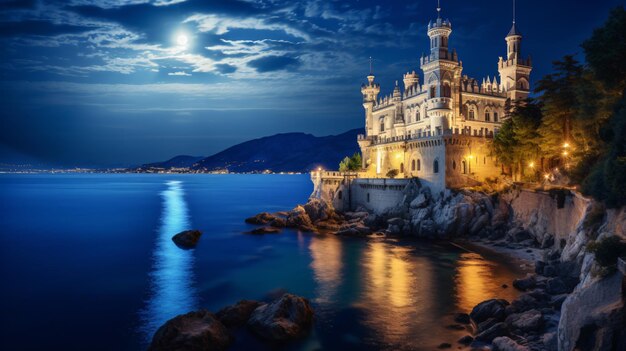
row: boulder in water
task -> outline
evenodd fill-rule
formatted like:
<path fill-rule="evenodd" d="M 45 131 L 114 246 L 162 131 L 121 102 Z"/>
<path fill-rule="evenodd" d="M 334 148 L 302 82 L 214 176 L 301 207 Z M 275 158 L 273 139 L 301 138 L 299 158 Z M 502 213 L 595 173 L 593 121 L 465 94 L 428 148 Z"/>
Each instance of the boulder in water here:
<path fill-rule="evenodd" d="M 470 314 L 471 319 L 477 324 L 479 324 L 485 321 L 490 318 L 494 318 L 497 320 L 503 320 L 505 316 L 505 307 L 510 304 L 506 300 L 498 299 L 490 299 L 480 303 L 474 307 Z"/>
<path fill-rule="evenodd" d="M 281 230 L 275 227 L 266 226 L 262 227 L 261 227 L 254 229 L 248 233 L 255 234 L 273 234 L 281 232 L 279 231 Z"/>
<path fill-rule="evenodd" d="M 223 323 L 226 327 L 230 328 L 234 328 L 242 326 L 246 324 L 254 310 L 262 304 L 258 301 L 248 300 L 241 300 L 235 304 L 224 308 L 217 312 L 216 315 L 219 321 Z"/>
<path fill-rule="evenodd" d="M 251 224 L 263 225 L 271 222 L 277 218 L 277 217 L 267 212 L 263 212 L 251 217 L 245 219 L 245 222 Z"/>
<path fill-rule="evenodd" d="M 308 301 L 301 297 L 290 294 L 284 294 L 281 298 L 269 304 L 264 304 L 255 309 L 248 322 L 249 328 L 257 335 L 265 339 L 276 341 L 282 341 L 297 338 L 305 334 L 308 329 L 311 325 L 313 320 L 313 311 Z"/>
<path fill-rule="evenodd" d="M 177 234 L 172 237 L 173 242 L 178 246 L 184 249 L 194 248 L 199 240 L 202 233 L 198 230 L 187 230 Z"/>
<path fill-rule="evenodd" d="M 197 351 L 219 351 L 226 350 L 230 345 L 232 341 L 232 337 L 226 327 L 211 313 L 205 310 L 201 310 L 181 315 L 169 320 L 157 330 L 147 351 L 170 351 L 174 350 Z"/>

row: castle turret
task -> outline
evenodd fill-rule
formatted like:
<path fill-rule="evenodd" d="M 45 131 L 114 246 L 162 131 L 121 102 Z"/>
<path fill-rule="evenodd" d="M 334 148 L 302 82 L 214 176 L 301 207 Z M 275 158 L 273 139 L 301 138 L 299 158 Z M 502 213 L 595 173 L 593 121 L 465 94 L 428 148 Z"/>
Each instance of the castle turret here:
<path fill-rule="evenodd" d="M 375 77 L 372 72 L 371 57 L 370 60 L 370 73 L 367 77 L 368 83 L 361 86 L 361 90 L 363 97 L 363 106 L 365 110 L 365 131 L 368 136 L 373 134 L 373 109 L 376 103 L 378 95 L 380 91 L 380 85 L 374 82 Z"/>
<path fill-rule="evenodd" d="M 404 74 L 403 79 L 404 87 L 405 91 L 409 91 L 416 88 L 419 84 L 419 78 L 418 74 L 414 71 L 412 71 L 412 72 Z"/>
<path fill-rule="evenodd" d="M 430 126 L 431 132 L 438 134 L 449 128 L 453 123 L 454 115 L 453 111 L 459 108 L 460 76 L 461 78 L 462 68 L 455 52 L 449 50 L 449 38 L 452 32 L 452 25 L 450 21 L 442 19 L 441 14 L 441 7 L 437 6 L 437 18 L 435 22 L 431 21 L 428 26 L 427 33 L 430 39 L 430 55 L 421 58 L 421 67 L 424 73 L 424 77 L 428 94 L 428 118 L 430 118 Z"/>
<path fill-rule="evenodd" d="M 523 100 L 527 98 L 530 90 L 530 74 L 532 70 L 531 58 L 523 59 L 521 49 L 522 36 L 516 25 L 515 16 L 515 4 L 512 27 L 505 38 L 507 45 L 507 54 L 506 59 L 499 58 L 498 66 L 501 84 L 508 97 L 512 102 L 516 100 Z"/>

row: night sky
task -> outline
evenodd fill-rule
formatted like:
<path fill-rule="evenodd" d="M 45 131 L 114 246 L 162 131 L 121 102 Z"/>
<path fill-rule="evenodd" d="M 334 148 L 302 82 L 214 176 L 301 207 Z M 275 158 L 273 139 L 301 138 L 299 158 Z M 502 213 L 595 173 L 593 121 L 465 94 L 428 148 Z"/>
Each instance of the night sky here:
<path fill-rule="evenodd" d="M 114 166 L 159 161 L 179 154 L 208 155 L 242 141 L 282 132 L 302 131 L 318 135 L 337 134 L 363 125 L 360 86 L 369 70 L 368 57 L 374 57 L 374 72 L 384 94 L 391 93 L 395 79 L 401 83 L 403 72 L 419 69 L 418 58 L 429 49 L 425 25 L 436 16 L 436 0 L 403 1 L 195 0 L 122 0 L 0 1 L 0 79 L 2 112 L 0 116 L 0 162 L 40 162 L 53 165 Z M 522 51 L 534 60 L 533 83 L 550 71 L 551 62 L 567 54 L 581 54 L 579 44 L 604 22 L 610 9 L 625 1 L 517 0 L 517 24 L 524 37 Z M 512 24 L 512 1 L 499 0 L 442 0 L 442 16 L 451 19 L 453 30 L 449 46 L 456 48 L 464 66 L 464 74 L 478 78 L 497 75 L 497 57 L 505 55 L 505 37 Z"/>

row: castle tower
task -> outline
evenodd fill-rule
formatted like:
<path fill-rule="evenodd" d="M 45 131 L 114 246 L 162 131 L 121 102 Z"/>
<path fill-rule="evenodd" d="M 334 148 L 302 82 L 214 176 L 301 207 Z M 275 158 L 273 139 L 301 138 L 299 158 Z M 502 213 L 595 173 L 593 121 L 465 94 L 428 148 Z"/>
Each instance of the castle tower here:
<path fill-rule="evenodd" d="M 374 82 L 375 77 L 372 72 L 372 60 L 370 56 L 370 72 L 367 77 L 368 83 L 361 86 L 361 92 L 363 96 L 363 106 L 365 110 L 365 128 L 366 136 L 373 135 L 373 128 L 374 124 L 373 117 L 373 109 L 376 103 L 378 95 L 380 91 L 380 85 Z"/>
<path fill-rule="evenodd" d="M 419 78 L 418 74 L 414 71 L 412 71 L 412 72 L 404 74 L 403 78 L 404 88 L 405 92 L 410 91 L 412 88 L 416 90 L 419 85 Z"/>
<path fill-rule="evenodd" d="M 460 84 L 460 80 L 462 69 L 457 57 L 456 52 L 450 52 L 448 45 L 449 38 L 452 32 L 452 26 L 449 20 L 443 20 L 441 17 L 441 7 L 437 6 L 438 17 L 435 22 L 430 22 L 428 26 L 428 35 L 430 39 L 430 54 L 421 58 L 421 67 L 424 73 L 425 81 L 428 92 L 427 112 L 430 119 L 430 124 L 431 132 L 437 134 L 442 132 L 449 128 L 455 123 L 453 111 L 458 108 L 458 103 L 459 99 L 454 97 L 459 95 Z"/>
<path fill-rule="evenodd" d="M 505 38 L 507 45 L 507 54 L 506 59 L 499 57 L 498 68 L 500 75 L 500 80 L 503 88 L 511 102 L 518 100 L 523 100 L 527 98 L 530 90 L 530 74 L 532 70 L 532 63 L 530 57 L 524 60 L 521 55 L 521 48 L 522 36 L 516 26 L 515 15 L 515 1 L 513 7 L 513 21 L 512 26 L 508 34 Z"/>

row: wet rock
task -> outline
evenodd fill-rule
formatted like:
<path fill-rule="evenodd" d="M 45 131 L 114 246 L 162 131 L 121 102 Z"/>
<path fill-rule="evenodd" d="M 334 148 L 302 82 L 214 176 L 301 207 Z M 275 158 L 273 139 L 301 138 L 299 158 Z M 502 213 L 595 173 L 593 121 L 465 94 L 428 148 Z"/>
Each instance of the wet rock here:
<path fill-rule="evenodd" d="M 549 294 L 556 295 L 565 293 L 569 292 L 568 287 L 565 283 L 565 281 L 561 278 L 557 277 L 551 279 L 547 281 L 546 290 Z"/>
<path fill-rule="evenodd" d="M 537 310 L 532 310 L 525 312 L 511 315 L 506 318 L 506 322 L 512 330 L 519 330 L 525 332 L 531 332 L 536 331 L 540 329 L 543 323 L 543 317 L 541 312 Z"/>
<path fill-rule="evenodd" d="M 172 241 L 179 247 L 185 249 L 189 249 L 194 248 L 197 244 L 202 234 L 199 230 L 187 230 L 177 234 L 172 237 Z"/>
<path fill-rule="evenodd" d="M 428 204 L 428 199 L 425 194 L 419 194 L 412 202 L 411 200 L 410 207 L 412 209 L 416 209 L 426 207 Z"/>
<path fill-rule="evenodd" d="M 500 322 L 498 319 L 494 318 L 490 318 L 482 322 L 476 326 L 476 330 L 479 334 L 480 333 L 490 328 L 494 325 Z"/>
<path fill-rule="evenodd" d="M 245 222 L 251 224 L 264 225 L 269 223 L 277 218 L 277 217 L 267 212 L 263 212 L 251 217 L 245 219 Z"/>
<path fill-rule="evenodd" d="M 418 236 L 420 237 L 427 238 L 431 238 L 436 236 L 436 225 L 434 221 L 432 220 L 425 220 L 420 223 L 419 233 Z"/>
<path fill-rule="evenodd" d="M 325 201 L 320 199 L 314 198 L 308 201 L 303 207 L 304 210 L 311 222 L 315 222 L 319 220 L 326 220 L 333 216 L 335 210 Z"/>
<path fill-rule="evenodd" d="M 270 226 L 278 228 L 282 228 L 286 227 L 286 223 L 285 219 L 277 217 L 270 222 L 269 223 Z"/>
<path fill-rule="evenodd" d="M 498 320 L 503 320 L 505 316 L 505 307 L 510 304 L 506 300 L 498 299 L 490 299 L 492 300 L 487 300 L 480 303 L 474 307 L 470 314 L 471 319 L 478 324 L 483 322 L 490 318 L 494 318 Z"/>
<path fill-rule="evenodd" d="M 530 275 L 525 278 L 517 279 L 516 278 L 513 282 L 513 286 L 519 290 L 524 291 L 526 291 L 532 289 L 536 286 L 536 278 L 534 275 Z"/>
<path fill-rule="evenodd" d="M 249 328 L 257 335 L 265 339 L 279 341 L 297 338 L 305 334 L 311 325 L 313 320 L 313 311 L 307 299 L 290 294 L 284 294 L 281 298 L 269 304 L 264 304 L 255 309 L 248 322 Z"/>
<path fill-rule="evenodd" d="M 519 243 L 524 241 L 526 240 L 533 239 L 532 235 L 526 230 L 522 228 L 518 227 L 509 230 L 506 235 L 508 240 Z"/>
<path fill-rule="evenodd" d="M 241 300 L 235 304 L 224 308 L 217 312 L 216 315 L 217 319 L 228 328 L 234 328 L 242 326 L 246 324 L 254 310 L 262 304 L 258 301 L 246 300 Z"/>
<path fill-rule="evenodd" d="M 497 337 L 504 336 L 508 334 L 506 323 L 501 322 L 496 324 L 495 324 L 488 329 L 478 334 L 475 338 L 476 341 L 490 342 Z"/>
<path fill-rule="evenodd" d="M 465 324 L 469 324 L 470 322 L 470 318 L 469 314 L 463 313 L 456 313 L 454 317 L 454 321 L 458 323 Z"/>
<path fill-rule="evenodd" d="M 201 310 L 181 315 L 169 320 L 157 330 L 148 349 L 150 351 L 190 350 L 191 351 L 219 351 L 226 350 L 230 345 L 232 341 L 232 337 L 226 327 L 211 313 L 205 310 Z"/>
<path fill-rule="evenodd" d="M 458 343 L 466 346 L 470 344 L 474 341 L 474 338 L 472 336 L 468 335 L 462 337 L 457 341 Z"/>
<path fill-rule="evenodd" d="M 286 221 L 286 226 L 292 228 L 297 228 L 303 231 L 314 231 L 314 227 L 312 222 L 304 208 L 302 206 L 298 206 L 289 212 Z"/>
<path fill-rule="evenodd" d="M 529 351 L 531 350 L 527 347 L 519 344 L 510 338 L 505 336 L 501 336 L 494 339 L 492 343 L 493 348 L 491 349 L 494 351 Z"/>
<path fill-rule="evenodd" d="M 551 298 L 550 305 L 555 309 L 559 311 L 563 303 L 568 296 L 568 294 L 560 294 L 562 295 L 558 295 Z"/>
<path fill-rule="evenodd" d="M 273 227 L 265 226 L 263 227 L 256 228 L 249 232 L 249 233 L 254 234 L 271 234 L 280 233 L 280 229 Z"/>

